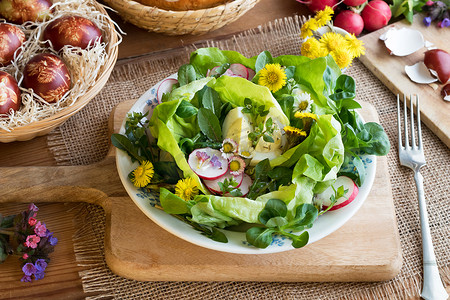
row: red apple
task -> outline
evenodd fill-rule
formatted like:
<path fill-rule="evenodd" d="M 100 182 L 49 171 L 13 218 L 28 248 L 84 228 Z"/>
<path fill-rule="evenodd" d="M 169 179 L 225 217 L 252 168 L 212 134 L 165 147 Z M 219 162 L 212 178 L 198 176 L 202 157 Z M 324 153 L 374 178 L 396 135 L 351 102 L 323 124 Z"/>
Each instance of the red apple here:
<path fill-rule="evenodd" d="M 90 20 L 83 17 L 72 15 L 74 16 L 64 16 L 54 20 L 45 28 L 42 39 L 51 41 L 53 47 L 57 52 L 66 45 L 70 45 L 84 49 L 88 48 L 88 46 L 92 46 L 95 41 L 103 39 L 100 29 Z"/>
<path fill-rule="evenodd" d="M 425 52 L 424 61 L 425 64 L 430 71 L 434 75 L 438 78 L 440 82 L 445 84 L 449 81 L 450 77 L 450 54 L 444 50 L 438 49 L 433 49 Z"/>
<path fill-rule="evenodd" d="M 28 61 L 24 69 L 23 86 L 26 88 L 31 88 L 35 93 L 49 103 L 58 102 L 70 88 L 71 80 L 68 69 L 63 61 L 58 56 L 48 53 L 41 53 L 43 54 L 38 54 Z"/>
<path fill-rule="evenodd" d="M 316 200 L 315 200 L 318 204 L 322 204 L 322 209 L 327 209 L 331 204 L 331 197 L 334 193 L 334 190 L 337 190 L 342 185 L 347 192 L 340 198 L 336 200 L 335 204 L 329 210 L 336 210 L 340 208 L 344 207 L 351 203 L 356 197 L 359 191 L 358 187 L 353 180 L 348 177 L 344 176 L 339 176 L 333 184 L 324 191 L 316 196 Z"/>
<path fill-rule="evenodd" d="M 21 46 L 25 40 L 25 35 L 23 31 L 18 27 L 10 24 L 4 23 L 0 23 L 0 65 L 6 66 L 11 63 L 14 58 L 14 54 Z"/>
<path fill-rule="evenodd" d="M 21 99 L 20 95 L 21 95 L 17 82 L 11 75 L 3 71 L 0 71 L 0 116 L 8 114 L 10 110 L 17 111 L 21 104 Z"/>

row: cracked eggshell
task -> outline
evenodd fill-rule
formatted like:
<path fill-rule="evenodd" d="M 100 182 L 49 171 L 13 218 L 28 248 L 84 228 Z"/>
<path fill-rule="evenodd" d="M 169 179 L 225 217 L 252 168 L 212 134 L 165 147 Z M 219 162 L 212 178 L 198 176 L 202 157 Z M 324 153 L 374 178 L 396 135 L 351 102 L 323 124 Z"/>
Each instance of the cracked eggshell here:
<path fill-rule="evenodd" d="M 425 41 L 423 36 L 421 32 L 413 29 L 408 28 L 404 28 L 398 29 L 392 28 L 386 32 L 385 38 L 384 42 L 386 47 L 389 51 L 391 55 L 402 56 L 406 56 L 411 54 L 417 51 L 425 46 Z"/>
<path fill-rule="evenodd" d="M 427 84 L 432 83 L 438 81 L 438 79 L 430 74 L 430 72 L 426 66 L 423 62 L 419 62 L 411 66 L 405 66 L 405 71 L 409 78 L 414 82 L 422 84 Z"/>

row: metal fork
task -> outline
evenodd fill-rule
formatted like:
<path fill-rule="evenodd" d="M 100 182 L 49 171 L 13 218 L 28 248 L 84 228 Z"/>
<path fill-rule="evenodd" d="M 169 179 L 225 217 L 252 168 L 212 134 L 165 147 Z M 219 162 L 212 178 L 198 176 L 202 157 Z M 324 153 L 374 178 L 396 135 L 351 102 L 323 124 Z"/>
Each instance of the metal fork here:
<path fill-rule="evenodd" d="M 424 278 L 423 287 L 421 293 L 421 297 L 427 300 L 445 300 L 449 296 L 446 291 L 440 277 L 435 256 L 430 232 L 423 186 L 423 177 L 420 172 L 420 168 L 426 164 L 423 148 L 421 129 L 419 103 L 419 96 L 416 94 L 416 111 L 418 143 L 416 144 L 414 125 L 413 99 L 410 95 L 410 119 L 411 145 L 409 141 L 408 131 L 407 100 L 405 95 L 403 100 L 404 112 L 404 128 L 405 144 L 402 143 L 402 138 L 400 106 L 400 96 L 397 94 L 398 139 L 400 164 L 409 168 L 415 172 L 414 177 L 416 183 L 418 196 L 423 252 L 423 270 Z"/>

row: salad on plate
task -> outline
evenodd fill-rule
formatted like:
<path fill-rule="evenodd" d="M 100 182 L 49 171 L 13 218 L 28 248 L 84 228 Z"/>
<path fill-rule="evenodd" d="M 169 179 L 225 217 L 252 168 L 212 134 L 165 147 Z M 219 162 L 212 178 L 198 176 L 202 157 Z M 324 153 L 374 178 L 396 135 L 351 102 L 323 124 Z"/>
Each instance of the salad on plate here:
<path fill-rule="evenodd" d="M 177 73 L 162 81 L 153 89 L 154 101 L 146 100 L 146 109 L 129 113 L 119 134 L 112 134 L 112 144 L 127 155 L 131 167 L 126 177 L 127 185 L 143 191 L 158 194 L 156 202 L 151 205 L 159 213 L 181 221 L 197 232 L 217 243 L 226 243 L 235 231 L 245 236 L 245 244 L 250 247 L 267 248 L 278 238 L 287 239 L 295 249 L 309 244 L 311 227 L 332 211 L 342 210 L 356 198 L 362 186 L 367 197 L 367 167 L 364 160 L 368 157 L 387 155 L 390 144 L 382 126 L 374 122 L 364 122 L 356 110 L 362 106 L 355 100 L 355 82 L 352 77 L 343 74 L 331 56 L 312 59 L 303 56 L 285 55 L 274 57 L 267 50 L 249 59 L 238 52 L 209 48 L 202 48 L 191 53 L 190 62 L 180 67 Z"/>

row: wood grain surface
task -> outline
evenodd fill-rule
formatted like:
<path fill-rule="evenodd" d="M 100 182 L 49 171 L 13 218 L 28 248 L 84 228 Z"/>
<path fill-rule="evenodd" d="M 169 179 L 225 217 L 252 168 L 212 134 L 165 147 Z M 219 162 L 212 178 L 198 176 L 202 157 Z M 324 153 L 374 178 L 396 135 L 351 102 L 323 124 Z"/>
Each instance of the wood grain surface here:
<path fill-rule="evenodd" d="M 4 187 L 0 202 L 28 202 L 40 200 L 47 202 L 86 202 L 100 204 L 105 210 L 107 215 L 105 249 L 106 260 L 111 270 L 120 276 L 143 281 L 153 280 L 172 281 L 360 281 L 375 281 L 392 279 L 399 271 L 402 264 L 401 250 L 390 184 L 386 185 L 386 178 L 389 176 L 385 157 L 378 159 L 375 183 L 368 198 L 362 207 L 352 219 L 337 231 L 325 238 L 304 248 L 276 254 L 252 255 L 240 255 L 224 253 L 199 247 L 176 237 L 157 226 L 140 211 L 126 194 L 119 180 L 114 163 L 114 151 L 111 151 L 107 158 L 100 163 L 88 166 L 32 167 L 0 168 L 0 186 Z M 116 132 L 133 101 L 120 103 L 114 112 L 114 120 L 111 124 Z M 369 103 L 363 103 L 362 115 L 366 121 L 377 121 L 376 110 Z"/>
<path fill-rule="evenodd" d="M 366 54 L 360 57 L 361 62 L 391 90 L 394 94 L 407 95 L 407 96 L 416 94 L 420 96 L 421 120 L 450 148 L 450 102 L 443 100 L 441 94 L 442 84 L 425 85 L 412 82 L 406 74 L 403 68 L 407 65 L 412 65 L 423 60 L 426 47 L 408 56 L 401 57 L 390 55 L 385 47 L 384 42 L 379 39 L 380 35 L 388 30 L 392 27 L 401 28 L 405 27 L 419 30 L 423 35 L 426 40 L 431 42 L 438 48 L 450 52 L 450 30 L 447 28 L 438 28 L 434 23 L 428 27 L 424 26 L 422 21 L 423 15 L 415 15 L 413 24 L 410 24 L 403 20 L 362 37 L 367 49 Z"/>

